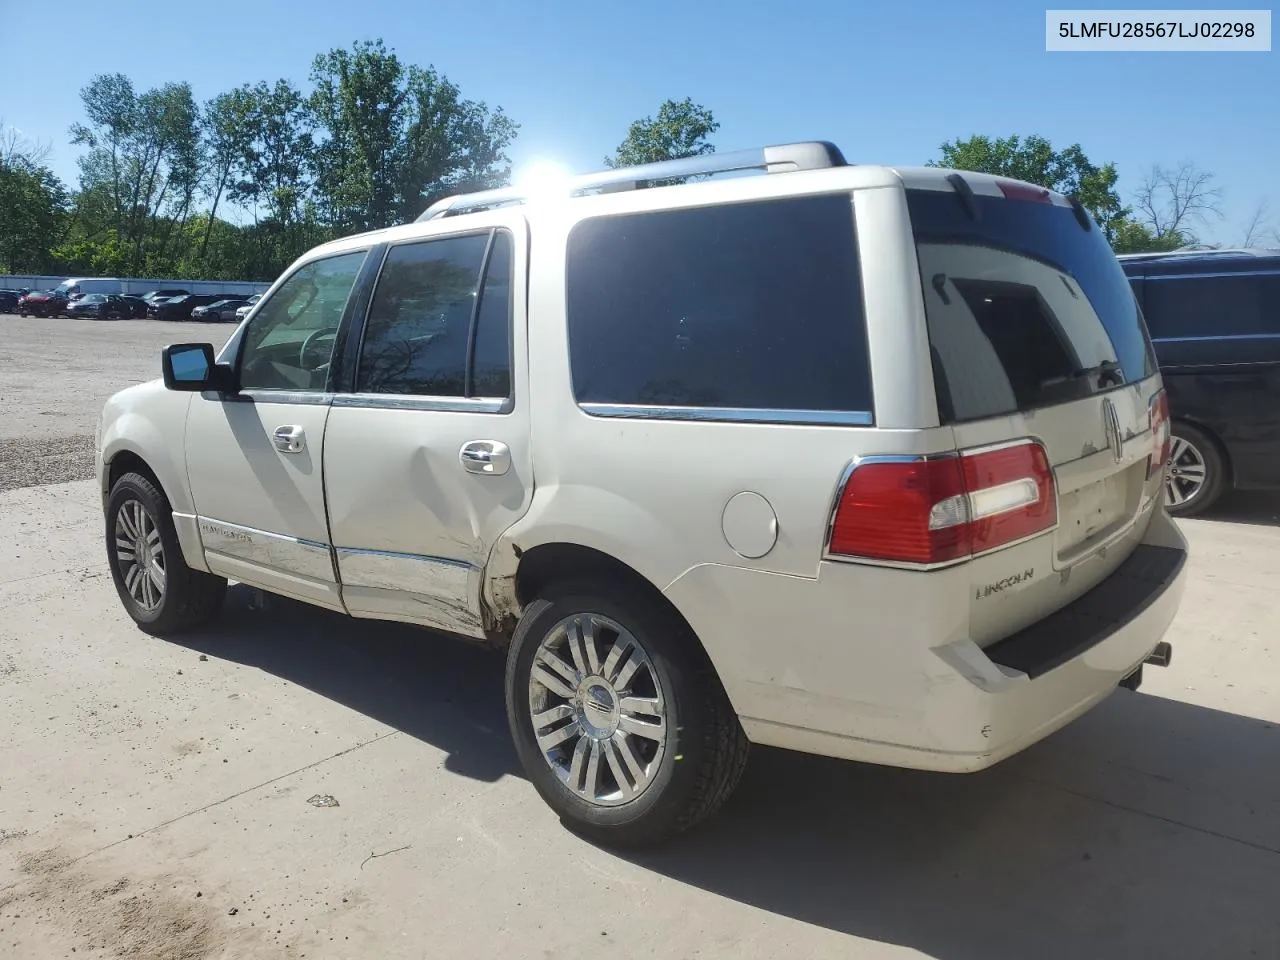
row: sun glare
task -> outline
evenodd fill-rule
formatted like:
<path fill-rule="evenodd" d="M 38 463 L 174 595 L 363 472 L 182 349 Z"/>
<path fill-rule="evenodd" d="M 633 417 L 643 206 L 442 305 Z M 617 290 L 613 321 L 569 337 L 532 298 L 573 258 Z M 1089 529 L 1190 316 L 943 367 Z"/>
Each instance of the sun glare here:
<path fill-rule="evenodd" d="M 521 168 L 513 179 L 514 186 L 531 196 L 553 195 L 563 190 L 571 177 L 571 172 L 564 165 L 552 160 L 537 160 Z"/>

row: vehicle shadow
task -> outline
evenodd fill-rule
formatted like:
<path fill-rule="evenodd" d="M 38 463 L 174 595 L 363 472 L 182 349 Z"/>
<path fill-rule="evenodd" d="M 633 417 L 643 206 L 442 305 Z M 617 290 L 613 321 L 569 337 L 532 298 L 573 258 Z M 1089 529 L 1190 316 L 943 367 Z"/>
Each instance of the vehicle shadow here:
<path fill-rule="evenodd" d="M 756 750 L 743 783 L 722 814 L 676 845 L 629 859 L 662 874 L 754 907 L 849 935 L 909 947 L 941 960 L 1023 960 L 1027 958 L 1280 957 L 1280 775 L 1275 762 L 1280 730 L 1262 721 L 1121 690 L 1089 714 L 1026 753 L 983 773 L 957 776 L 878 768 L 771 750 Z"/>
<path fill-rule="evenodd" d="M 1023 960 L 1027 958 L 1280 957 L 1280 763 L 1280 725 L 1140 693 L 1120 692 L 1045 742 L 994 768 L 974 775 L 945 775 L 867 766 L 757 747 L 740 788 L 720 815 L 656 852 L 610 853 L 661 875 L 756 908 L 842 934 L 908 947 L 943 960 Z M 334 700 L 447 752 L 447 770 L 486 782 L 521 773 L 505 728 L 501 654 L 412 627 L 349 618 L 275 597 L 262 610 L 251 608 L 252 591 L 235 586 L 219 624 L 178 641 L 194 650 L 256 667 Z"/>
<path fill-rule="evenodd" d="M 222 616 L 210 627 L 172 638 L 173 642 L 203 654 L 255 667 L 328 698 L 447 752 L 446 768 L 455 773 L 487 782 L 522 773 L 508 733 L 503 694 L 504 655 L 484 647 L 409 625 L 356 619 L 279 597 L 267 596 L 264 608 L 255 608 L 256 592 L 238 584 L 229 590 Z"/>
<path fill-rule="evenodd" d="M 1215 504 L 1210 507 L 1199 519 L 1224 521 L 1258 525 L 1280 526 L 1280 492 L 1268 490 L 1264 491 L 1249 491 L 1229 491 Z"/>

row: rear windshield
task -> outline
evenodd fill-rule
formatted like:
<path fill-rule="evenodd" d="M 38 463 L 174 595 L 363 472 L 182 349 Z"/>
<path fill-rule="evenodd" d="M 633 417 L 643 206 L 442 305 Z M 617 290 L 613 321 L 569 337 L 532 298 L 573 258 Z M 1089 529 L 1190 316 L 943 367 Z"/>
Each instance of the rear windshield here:
<path fill-rule="evenodd" d="M 1155 359 L 1138 304 L 1115 255 L 1098 229 L 1084 230 L 1070 208 L 1046 203 L 973 196 L 976 217 L 968 211 L 957 192 L 908 189 L 908 205 L 918 253 L 940 415 L 944 422 L 977 420 L 1067 402 L 1144 379 L 1156 373 Z"/>

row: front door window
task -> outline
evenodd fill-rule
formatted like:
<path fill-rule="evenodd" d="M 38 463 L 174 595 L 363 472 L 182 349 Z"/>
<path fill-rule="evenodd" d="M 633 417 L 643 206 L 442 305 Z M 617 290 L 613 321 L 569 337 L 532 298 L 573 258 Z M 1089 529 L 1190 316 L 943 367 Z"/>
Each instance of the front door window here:
<path fill-rule="evenodd" d="M 368 252 L 361 250 L 314 261 L 300 268 L 287 279 L 258 310 L 246 331 L 240 357 L 240 385 L 243 390 L 320 391 L 325 389 L 336 337 L 350 293 Z"/>

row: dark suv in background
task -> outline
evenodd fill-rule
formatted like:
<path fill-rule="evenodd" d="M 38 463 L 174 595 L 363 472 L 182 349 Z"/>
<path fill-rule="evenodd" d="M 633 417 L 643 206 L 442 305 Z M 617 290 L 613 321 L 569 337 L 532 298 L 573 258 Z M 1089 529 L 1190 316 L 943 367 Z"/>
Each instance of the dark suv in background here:
<path fill-rule="evenodd" d="M 1280 487 L 1280 250 L 1241 249 L 1126 255 L 1118 258 L 1142 307 L 1167 389 L 1172 420 L 1173 443 L 1166 485 L 1166 504 L 1173 515 L 1194 515 L 1208 508 L 1226 489 Z"/>
<path fill-rule="evenodd" d="M 151 319 L 173 321 L 187 321 L 192 319 L 192 312 L 196 307 L 205 306 L 227 298 L 227 294 L 189 294 L 166 300 L 154 300 L 148 308 L 148 314 Z"/>

